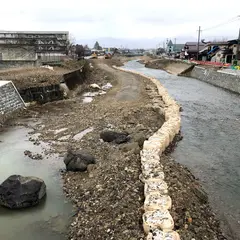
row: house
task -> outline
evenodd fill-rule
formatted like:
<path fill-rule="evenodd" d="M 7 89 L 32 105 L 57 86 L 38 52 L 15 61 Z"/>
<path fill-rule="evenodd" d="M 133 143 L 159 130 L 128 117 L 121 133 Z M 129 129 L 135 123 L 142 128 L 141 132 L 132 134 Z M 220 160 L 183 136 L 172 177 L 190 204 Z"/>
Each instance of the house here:
<path fill-rule="evenodd" d="M 183 51 L 185 44 L 174 44 L 173 51 L 174 49 L 174 53 L 179 53 Z"/>
<path fill-rule="evenodd" d="M 167 43 L 166 53 L 170 54 L 174 52 L 174 46 L 170 38 L 170 42 L 169 40 Z"/>
<path fill-rule="evenodd" d="M 199 50 L 198 47 L 198 42 L 186 42 L 184 46 L 184 52 L 185 58 L 189 58 L 192 59 L 190 58 L 196 59 L 198 54 L 198 50 L 201 51 L 205 46 L 205 44 L 200 42 L 199 45 Z"/>
<path fill-rule="evenodd" d="M 201 59 L 205 61 L 219 62 L 226 63 L 231 63 L 235 60 L 237 59 L 237 46 L 238 40 L 228 40 L 230 41 L 216 42 L 208 42 L 205 46 L 199 53 Z M 239 56 L 238 55 L 238 60 L 240 60 Z"/>

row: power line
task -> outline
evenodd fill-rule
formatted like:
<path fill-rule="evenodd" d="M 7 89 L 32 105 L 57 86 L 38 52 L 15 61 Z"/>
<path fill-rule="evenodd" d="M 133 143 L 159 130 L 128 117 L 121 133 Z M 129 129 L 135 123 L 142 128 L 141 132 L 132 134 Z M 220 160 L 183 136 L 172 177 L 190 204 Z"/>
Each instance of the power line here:
<path fill-rule="evenodd" d="M 205 31 L 220 27 L 221 26 L 234 22 L 240 20 L 240 15 L 239 15 L 235 17 L 230 19 L 227 21 L 217 25 L 213 26 L 209 28 L 204 29 L 201 31 Z"/>

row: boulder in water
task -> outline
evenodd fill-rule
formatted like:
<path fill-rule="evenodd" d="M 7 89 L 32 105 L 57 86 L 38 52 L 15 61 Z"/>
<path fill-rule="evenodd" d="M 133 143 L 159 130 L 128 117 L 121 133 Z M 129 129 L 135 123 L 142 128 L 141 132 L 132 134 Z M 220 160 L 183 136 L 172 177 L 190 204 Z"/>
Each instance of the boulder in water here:
<path fill-rule="evenodd" d="M 30 207 L 38 204 L 42 198 L 46 195 L 46 186 L 43 180 L 35 177 L 24 177 L 20 175 L 12 175 L 3 182 L 0 186 L 0 205 L 12 209 L 16 209 Z"/>

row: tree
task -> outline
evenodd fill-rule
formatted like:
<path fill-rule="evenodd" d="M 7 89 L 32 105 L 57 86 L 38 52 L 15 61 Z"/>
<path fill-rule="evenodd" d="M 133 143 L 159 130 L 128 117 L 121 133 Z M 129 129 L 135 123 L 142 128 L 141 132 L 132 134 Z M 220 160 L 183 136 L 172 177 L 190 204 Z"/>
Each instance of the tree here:
<path fill-rule="evenodd" d="M 98 50 L 102 50 L 102 48 L 99 44 L 97 40 L 96 43 L 94 45 L 94 49 Z"/>
<path fill-rule="evenodd" d="M 89 48 L 87 44 L 85 45 L 84 46 L 84 50 L 89 50 Z"/>
<path fill-rule="evenodd" d="M 78 45 L 77 43 L 76 48 L 76 53 L 75 51 L 76 55 L 77 53 L 78 59 L 83 59 L 84 57 L 84 47 L 82 45 Z"/>
<path fill-rule="evenodd" d="M 67 45 L 66 54 L 68 55 L 70 55 L 68 54 L 73 55 L 75 47 L 75 45 L 74 45 L 76 40 L 75 39 L 73 35 L 70 35 L 68 41 L 67 40 Z"/>

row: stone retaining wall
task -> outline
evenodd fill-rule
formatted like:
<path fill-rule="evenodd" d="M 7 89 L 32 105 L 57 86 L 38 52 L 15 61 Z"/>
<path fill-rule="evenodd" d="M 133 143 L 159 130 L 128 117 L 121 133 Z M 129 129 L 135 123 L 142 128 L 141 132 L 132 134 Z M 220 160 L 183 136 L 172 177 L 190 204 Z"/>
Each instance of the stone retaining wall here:
<path fill-rule="evenodd" d="M 222 71 L 217 71 L 213 69 L 206 68 L 198 66 L 195 66 L 191 72 L 190 71 L 190 76 L 197 79 L 211 84 L 237 93 L 240 93 L 240 75 L 238 75 L 230 73 L 226 73 Z"/>
<path fill-rule="evenodd" d="M 8 116 L 13 112 L 20 109 L 25 107 L 25 103 L 24 102 L 14 85 L 11 81 L 0 81 L 0 124 L 3 123 L 3 122 L 6 118 Z"/>
<path fill-rule="evenodd" d="M 158 93 L 162 98 L 165 104 L 165 108 L 162 109 L 160 100 L 158 98 L 154 99 L 154 105 L 159 108 L 159 113 L 164 112 L 165 118 L 165 122 L 159 130 L 152 135 L 149 139 L 145 141 L 141 153 L 141 161 L 142 173 L 140 177 L 144 184 L 144 190 L 145 200 L 144 204 L 143 225 L 144 230 L 147 235 L 147 240 L 180 240 L 180 236 L 177 232 L 173 231 L 174 227 L 174 222 L 172 217 L 169 212 L 171 208 L 172 202 L 170 197 L 168 194 L 168 187 L 164 179 L 163 167 L 161 163 L 161 155 L 173 140 L 176 134 L 179 134 L 181 122 L 180 113 L 180 107 L 169 95 L 167 91 L 158 80 L 137 72 L 120 68 L 115 66 L 113 68 L 139 75 L 149 79 L 157 86 Z"/>

